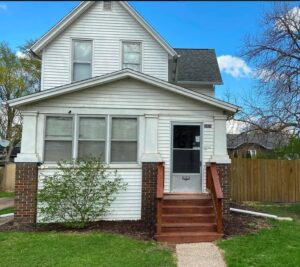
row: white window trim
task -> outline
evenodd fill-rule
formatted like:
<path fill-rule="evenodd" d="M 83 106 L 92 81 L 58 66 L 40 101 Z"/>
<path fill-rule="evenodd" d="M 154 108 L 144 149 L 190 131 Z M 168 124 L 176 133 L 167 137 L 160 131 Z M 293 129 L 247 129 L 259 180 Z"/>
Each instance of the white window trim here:
<path fill-rule="evenodd" d="M 123 60 L 124 58 L 124 53 L 123 44 L 126 43 L 139 43 L 140 45 L 140 72 L 143 72 L 143 58 L 144 48 L 143 41 L 139 40 L 135 40 L 121 39 L 120 42 L 120 68 L 122 71 L 124 62 Z"/>
<path fill-rule="evenodd" d="M 72 115 L 64 114 L 58 114 L 55 113 L 51 114 L 45 114 L 44 119 L 44 129 L 42 159 L 44 164 L 48 166 L 53 167 L 57 166 L 56 162 L 52 161 L 45 161 L 45 141 L 49 140 L 51 139 L 46 138 L 46 134 L 47 120 L 48 117 L 72 117 L 72 140 L 64 140 L 72 142 L 72 159 L 78 159 L 78 154 L 79 132 L 79 121 L 80 117 L 99 118 L 104 118 L 106 123 L 106 129 L 105 150 L 105 159 L 102 161 L 109 165 L 110 168 L 139 168 L 140 166 L 139 162 L 140 154 L 140 120 L 139 116 L 131 115 L 100 115 L 90 114 L 92 115 L 86 114 L 70 114 Z M 112 118 L 135 118 L 137 121 L 137 136 L 136 140 L 127 140 L 129 141 L 133 141 L 137 142 L 137 162 L 111 162 L 111 141 Z M 121 141 L 126 141 L 125 139 Z"/>
<path fill-rule="evenodd" d="M 44 118 L 44 127 L 43 146 L 43 151 L 42 158 L 44 162 L 51 163 L 57 163 L 53 161 L 45 161 L 45 147 L 46 141 L 71 141 L 72 145 L 71 155 L 71 159 L 75 158 L 74 157 L 74 149 L 73 151 L 74 145 L 74 138 L 75 120 L 74 115 L 58 114 L 46 114 Z M 47 129 L 47 118 L 49 118 L 50 117 L 67 117 L 72 118 L 72 138 L 70 139 L 66 138 L 66 139 L 61 138 L 57 139 L 53 138 L 48 138 L 46 137 Z"/>
<path fill-rule="evenodd" d="M 91 52 L 92 50 L 91 60 L 90 64 L 91 64 L 91 79 L 94 75 L 94 40 L 89 38 L 81 38 L 71 37 L 70 40 L 70 77 L 69 79 L 70 83 L 77 82 L 73 80 L 73 77 L 74 63 L 82 63 L 87 64 L 90 62 L 74 62 L 73 57 L 74 59 L 74 44 L 73 46 L 74 41 L 90 41 L 91 43 Z"/>

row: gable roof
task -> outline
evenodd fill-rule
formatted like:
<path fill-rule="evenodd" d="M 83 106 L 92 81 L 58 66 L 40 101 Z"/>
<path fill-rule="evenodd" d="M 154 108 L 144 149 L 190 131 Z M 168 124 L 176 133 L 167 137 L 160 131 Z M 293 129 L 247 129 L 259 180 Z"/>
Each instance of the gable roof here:
<path fill-rule="evenodd" d="M 216 54 L 214 49 L 191 49 L 175 48 L 175 50 L 178 54 L 176 80 L 176 82 L 193 82 L 223 84 L 217 60 Z"/>
<path fill-rule="evenodd" d="M 100 76 L 69 84 L 52 88 L 29 95 L 8 101 L 7 103 L 12 107 L 16 107 L 40 101 L 49 98 L 69 93 L 104 84 L 126 78 L 132 78 L 158 87 L 199 101 L 210 105 L 215 106 L 224 110 L 234 113 L 240 108 L 234 105 L 197 92 L 192 91 L 188 89 L 175 85 L 143 73 L 131 70 L 132 69 L 125 69 Z"/>
<path fill-rule="evenodd" d="M 277 145 L 283 144 L 287 144 L 288 142 L 288 135 L 285 135 L 281 133 L 272 132 L 268 133 L 248 132 L 250 133 L 232 134 L 227 134 L 227 148 L 230 149 L 236 149 L 241 146 L 245 144 L 256 144 L 266 149 L 272 150 Z"/>
<path fill-rule="evenodd" d="M 77 6 L 54 26 L 39 39 L 31 48 L 34 53 L 39 54 L 46 45 L 47 45 L 56 37 L 70 25 L 78 18 L 88 9 L 98 1 L 83 1 Z M 154 28 L 149 25 L 141 15 L 129 4 L 125 1 L 119 1 L 118 3 L 135 19 L 171 56 L 175 56 L 177 54 L 175 50 L 166 42 Z"/>

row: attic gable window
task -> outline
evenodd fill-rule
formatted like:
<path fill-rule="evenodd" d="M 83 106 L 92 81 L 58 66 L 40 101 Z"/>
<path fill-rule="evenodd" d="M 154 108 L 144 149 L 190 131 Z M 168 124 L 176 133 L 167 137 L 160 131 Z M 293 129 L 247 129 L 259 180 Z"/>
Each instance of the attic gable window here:
<path fill-rule="evenodd" d="M 137 71 L 141 71 L 141 63 L 142 59 L 141 52 L 141 43 L 139 42 L 132 42 L 124 41 L 123 44 L 122 66 L 123 70 L 125 68 L 129 68 L 134 70 Z"/>
<path fill-rule="evenodd" d="M 78 81 L 86 79 L 91 78 L 92 74 L 92 41 L 90 40 L 73 40 L 72 45 L 73 49 L 72 58 L 72 82 Z"/>
<path fill-rule="evenodd" d="M 103 10 L 108 11 L 110 11 L 112 8 L 112 2 L 110 1 L 103 1 Z"/>

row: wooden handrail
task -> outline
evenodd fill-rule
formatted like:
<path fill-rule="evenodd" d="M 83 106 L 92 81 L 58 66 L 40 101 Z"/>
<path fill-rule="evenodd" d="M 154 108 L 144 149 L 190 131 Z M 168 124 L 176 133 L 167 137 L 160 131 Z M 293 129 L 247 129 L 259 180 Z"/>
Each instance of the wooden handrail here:
<path fill-rule="evenodd" d="M 206 174 L 207 178 L 207 187 L 210 191 L 211 192 L 215 210 L 216 215 L 217 227 L 217 231 L 218 233 L 222 233 L 222 204 L 223 194 L 220 181 L 219 175 L 218 175 L 216 166 L 213 162 L 211 165 L 207 166 Z"/>
<path fill-rule="evenodd" d="M 159 162 L 161 163 L 158 163 L 157 174 L 157 186 L 156 197 L 159 199 L 163 198 L 164 188 L 164 166 L 163 162 Z"/>
<path fill-rule="evenodd" d="M 157 172 L 157 188 L 156 192 L 157 204 L 157 215 L 156 230 L 156 234 L 159 235 L 161 234 L 162 222 L 162 202 L 164 191 L 164 164 L 165 163 L 162 162 L 158 163 Z"/>

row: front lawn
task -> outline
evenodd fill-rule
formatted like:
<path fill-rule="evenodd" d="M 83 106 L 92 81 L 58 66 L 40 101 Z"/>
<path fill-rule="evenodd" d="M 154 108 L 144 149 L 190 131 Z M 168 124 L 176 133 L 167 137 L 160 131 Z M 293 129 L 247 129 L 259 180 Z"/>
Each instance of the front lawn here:
<path fill-rule="evenodd" d="M 236 236 L 226 240 L 219 241 L 218 246 L 225 251 L 225 260 L 228 266 L 229 267 L 261 267 L 270 266 L 275 267 L 279 266 L 290 267 L 300 266 L 300 225 L 298 220 L 300 216 L 299 204 L 294 204 L 286 205 L 276 204 L 248 203 L 247 204 L 251 209 L 284 217 L 288 216 L 297 219 L 293 222 L 283 221 L 269 220 L 270 227 L 246 235 Z"/>
<path fill-rule="evenodd" d="M 153 267 L 155 266 L 172 267 L 176 266 L 172 252 L 168 249 L 154 242 L 137 240 L 129 237 L 113 234 L 92 232 L 90 233 L 42 233 L 8 232 L 0 232 L 1 266 L 31 266 L 61 266 L 74 266 L 78 267 L 83 266 L 104 266 L 110 267 L 141 266 Z"/>
<path fill-rule="evenodd" d="M 0 215 L 12 213 L 16 212 L 15 211 L 15 209 L 13 208 L 7 208 L 0 210 Z"/>
<path fill-rule="evenodd" d="M 5 197 L 14 197 L 15 195 L 15 193 L 13 192 L 0 192 L 0 198 Z"/>

